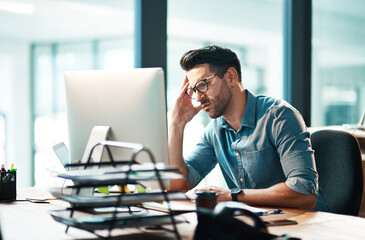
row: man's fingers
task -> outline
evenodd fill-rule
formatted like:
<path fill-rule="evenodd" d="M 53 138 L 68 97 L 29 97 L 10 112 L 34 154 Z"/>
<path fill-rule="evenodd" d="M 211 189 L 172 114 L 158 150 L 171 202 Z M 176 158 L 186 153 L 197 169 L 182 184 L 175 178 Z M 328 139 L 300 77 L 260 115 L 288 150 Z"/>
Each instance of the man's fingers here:
<path fill-rule="evenodd" d="M 187 88 L 186 85 L 187 84 L 189 84 L 188 78 L 186 74 L 185 77 L 181 87 L 181 89 L 186 88 Z"/>
<path fill-rule="evenodd" d="M 185 94 L 186 91 L 189 85 L 189 83 L 185 83 L 185 85 L 183 85 L 181 89 L 180 94 L 181 95 Z"/>

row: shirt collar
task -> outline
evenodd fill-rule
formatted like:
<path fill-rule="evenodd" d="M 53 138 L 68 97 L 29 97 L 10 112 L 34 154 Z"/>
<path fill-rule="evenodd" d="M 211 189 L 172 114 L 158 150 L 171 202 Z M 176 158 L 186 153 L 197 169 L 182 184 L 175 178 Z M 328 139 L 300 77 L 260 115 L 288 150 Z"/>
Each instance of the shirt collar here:
<path fill-rule="evenodd" d="M 247 93 L 247 101 L 244 116 L 242 120 L 241 125 L 239 131 L 244 127 L 254 128 L 255 126 L 256 106 L 256 97 L 254 94 L 247 90 L 245 90 Z M 231 127 L 226 120 L 222 117 L 221 117 L 220 124 L 223 128 L 231 129 Z"/>

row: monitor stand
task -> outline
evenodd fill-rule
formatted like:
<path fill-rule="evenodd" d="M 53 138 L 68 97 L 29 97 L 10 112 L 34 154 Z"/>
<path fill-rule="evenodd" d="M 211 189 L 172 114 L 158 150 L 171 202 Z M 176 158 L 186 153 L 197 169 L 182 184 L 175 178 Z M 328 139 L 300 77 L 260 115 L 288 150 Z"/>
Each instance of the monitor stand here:
<path fill-rule="evenodd" d="M 87 163 L 90 153 L 93 147 L 97 144 L 104 140 L 107 140 L 108 138 L 111 127 L 109 126 L 94 126 L 92 130 L 86 147 L 82 158 L 81 163 Z M 72 190 L 72 195 L 79 194 L 77 195 L 89 196 L 93 195 L 94 191 L 94 187 L 86 188 L 81 188 L 78 192 L 76 188 Z M 96 147 L 93 151 L 93 153 L 91 157 L 93 162 L 100 162 L 102 157 L 103 149 L 102 147 Z M 80 167 L 79 170 L 85 169 L 84 168 L 84 167 Z M 98 166 L 95 166 L 91 168 L 98 168 Z"/>

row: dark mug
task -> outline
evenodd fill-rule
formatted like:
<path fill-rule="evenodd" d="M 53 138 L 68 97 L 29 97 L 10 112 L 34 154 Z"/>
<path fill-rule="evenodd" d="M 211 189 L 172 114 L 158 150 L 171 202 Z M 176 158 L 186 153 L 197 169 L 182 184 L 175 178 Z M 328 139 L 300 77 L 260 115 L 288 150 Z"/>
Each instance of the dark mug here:
<path fill-rule="evenodd" d="M 195 193 L 195 197 L 196 209 L 201 208 L 214 209 L 217 203 L 217 199 L 218 195 L 216 192 L 212 191 L 199 191 Z"/>

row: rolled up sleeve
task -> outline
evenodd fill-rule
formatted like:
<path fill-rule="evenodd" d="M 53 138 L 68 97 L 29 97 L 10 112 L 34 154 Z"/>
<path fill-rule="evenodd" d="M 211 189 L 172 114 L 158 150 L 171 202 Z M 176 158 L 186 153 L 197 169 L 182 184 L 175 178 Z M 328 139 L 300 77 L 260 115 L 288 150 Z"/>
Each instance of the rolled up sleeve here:
<path fill-rule="evenodd" d="M 187 162 L 186 163 L 186 164 L 188 172 L 187 179 L 191 188 L 194 188 L 197 184 L 198 186 L 199 182 L 203 179 L 203 176 L 197 172 L 193 166 Z"/>
<path fill-rule="evenodd" d="M 276 144 L 284 174 L 286 178 L 285 184 L 291 189 L 300 193 L 318 196 L 318 175 L 315 163 L 314 152 L 311 147 L 310 139 L 310 135 L 307 131 L 304 121 L 298 111 L 293 108 L 279 108 L 275 113 L 275 117 L 273 121 L 273 135 L 276 140 Z"/>
<path fill-rule="evenodd" d="M 313 151 L 308 150 L 308 151 L 295 152 L 281 159 L 283 170 L 285 175 L 287 179 L 285 183 L 289 188 L 295 191 L 300 193 L 314 195 L 318 196 L 318 175 L 315 166 L 313 154 Z"/>
<path fill-rule="evenodd" d="M 188 172 L 187 177 L 189 183 L 191 188 L 193 188 L 198 185 L 201 180 L 216 166 L 217 162 L 215 155 L 213 146 L 209 142 L 209 133 L 211 126 L 209 125 L 200 141 L 196 146 L 194 150 L 185 160 Z"/>

